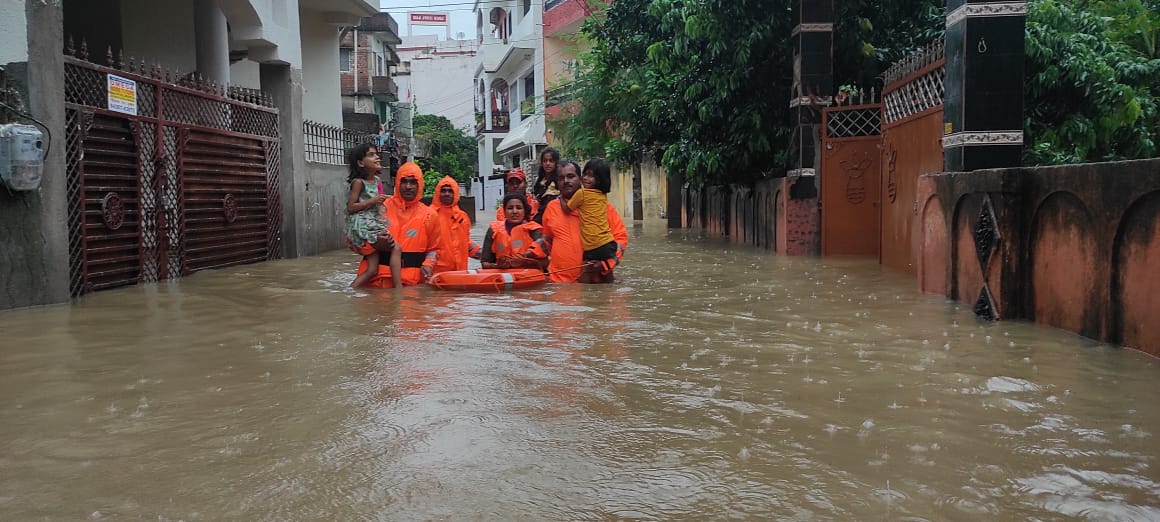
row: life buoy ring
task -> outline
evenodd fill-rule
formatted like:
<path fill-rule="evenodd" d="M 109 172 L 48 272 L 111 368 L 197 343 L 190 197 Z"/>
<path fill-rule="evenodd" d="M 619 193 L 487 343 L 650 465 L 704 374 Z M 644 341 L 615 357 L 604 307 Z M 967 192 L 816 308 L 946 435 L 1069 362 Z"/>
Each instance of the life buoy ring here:
<path fill-rule="evenodd" d="M 546 274 L 538 269 L 531 268 L 527 269 L 477 269 L 443 272 L 433 275 L 428 281 L 431 286 L 440 290 L 448 290 L 474 292 L 503 292 L 509 290 L 535 287 L 544 284 L 547 280 Z"/>

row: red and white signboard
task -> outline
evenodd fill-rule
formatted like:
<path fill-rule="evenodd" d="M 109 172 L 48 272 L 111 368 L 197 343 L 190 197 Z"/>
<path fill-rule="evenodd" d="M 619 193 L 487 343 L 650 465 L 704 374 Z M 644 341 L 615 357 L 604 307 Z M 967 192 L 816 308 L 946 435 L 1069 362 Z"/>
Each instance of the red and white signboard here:
<path fill-rule="evenodd" d="M 445 12 L 408 12 L 408 16 L 409 24 L 414 25 L 437 26 L 449 26 L 449 13 Z"/>

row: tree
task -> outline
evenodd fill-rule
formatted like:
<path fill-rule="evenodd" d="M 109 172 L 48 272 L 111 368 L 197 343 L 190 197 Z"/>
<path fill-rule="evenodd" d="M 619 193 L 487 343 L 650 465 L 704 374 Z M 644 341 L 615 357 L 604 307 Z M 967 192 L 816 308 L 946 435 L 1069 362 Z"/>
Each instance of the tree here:
<path fill-rule="evenodd" d="M 1160 31 L 1160 0 L 1120 0 L 1085 2 L 1070 0 L 1034 0 L 1028 3 L 1025 85 L 1025 164 L 1037 165 L 1119 160 L 1157 156 L 1160 137 L 1160 54 L 1157 42 Z"/>
<path fill-rule="evenodd" d="M 591 41 L 591 51 L 584 55 L 566 118 L 552 125 L 569 151 L 584 156 L 600 155 L 635 165 L 650 154 L 668 173 L 680 173 L 692 183 L 746 183 L 784 171 L 790 124 L 789 100 L 792 76 L 792 38 L 795 16 L 793 0 L 614 0 L 596 17 L 586 22 L 581 33 Z M 1155 157 L 1160 129 L 1160 0 L 1030 0 L 1027 22 L 1025 164 L 1045 164 Z M 884 68 L 943 33 L 945 26 L 944 0 L 900 0 L 893 2 L 850 0 L 835 3 L 834 83 L 873 87 Z"/>
<path fill-rule="evenodd" d="M 694 183 L 746 183 L 784 171 L 790 128 L 789 102 L 792 77 L 792 35 L 795 19 L 792 0 L 614 0 L 601 15 L 587 22 L 582 31 L 592 42 L 592 51 L 584 56 L 569 117 L 554 127 L 570 147 L 585 155 L 605 155 L 616 161 L 636 162 L 650 153 L 669 173 L 679 172 Z M 835 77 L 841 81 L 870 83 L 880 70 L 941 28 L 940 0 L 904 0 L 888 7 L 862 0 L 839 3 L 840 29 L 847 23 L 856 23 L 858 31 L 846 31 L 835 41 L 835 49 L 857 58 L 837 63 Z M 873 31 L 875 22 L 884 27 L 900 26 L 912 31 L 903 38 L 894 31 Z"/>
<path fill-rule="evenodd" d="M 469 137 L 461 130 L 454 128 L 446 117 L 434 115 L 418 114 L 413 117 L 414 135 L 419 138 L 427 139 L 431 145 L 430 158 L 416 160 L 425 171 L 436 171 L 450 176 L 460 183 L 469 182 L 474 173 L 478 155 L 477 143 L 474 138 Z"/>

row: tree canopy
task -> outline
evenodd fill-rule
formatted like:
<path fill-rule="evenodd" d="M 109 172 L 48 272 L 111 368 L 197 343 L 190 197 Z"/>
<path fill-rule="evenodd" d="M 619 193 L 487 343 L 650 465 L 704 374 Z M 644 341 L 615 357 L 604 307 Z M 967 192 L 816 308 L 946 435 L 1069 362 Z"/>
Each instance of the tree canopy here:
<path fill-rule="evenodd" d="M 430 141 L 430 157 L 416 160 L 425 172 L 432 171 L 440 174 L 436 181 L 444 175 L 449 175 L 457 181 L 463 183 L 469 182 L 474 173 L 478 155 L 477 143 L 474 138 L 467 136 L 462 130 L 456 129 L 446 117 L 426 114 L 416 114 L 413 121 L 414 136 Z M 434 184 L 428 184 L 430 190 L 434 190 Z"/>
<path fill-rule="evenodd" d="M 670 173 L 678 172 L 694 183 L 746 183 L 784 171 L 791 126 L 789 103 L 792 75 L 792 31 L 796 18 L 792 0 L 614 0 L 583 25 L 582 34 L 592 50 L 581 57 L 580 71 L 562 119 L 551 123 L 569 156 L 605 156 L 617 162 L 637 162 L 650 155 Z M 1038 164 L 1156 156 L 1160 60 L 1157 56 L 1157 37 L 1160 32 L 1160 0 L 1034 0 L 1028 1 L 1025 115 L 1027 140 L 1025 163 Z M 835 2 L 834 86 L 851 85 L 864 90 L 881 90 L 880 72 L 910 52 L 942 34 L 946 23 L 944 0 L 851 1 Z"/>
<path fill-rule="evenodd" d="M 1153 157 L 1157 155 L 1160 130 L 1160 0 L 1118 0 L 1087 2 L 1067 0 L 1032 0 L 1028 6 L 1025 83 L 1025 165 L 1039 165 L 1118 160 Z"/>

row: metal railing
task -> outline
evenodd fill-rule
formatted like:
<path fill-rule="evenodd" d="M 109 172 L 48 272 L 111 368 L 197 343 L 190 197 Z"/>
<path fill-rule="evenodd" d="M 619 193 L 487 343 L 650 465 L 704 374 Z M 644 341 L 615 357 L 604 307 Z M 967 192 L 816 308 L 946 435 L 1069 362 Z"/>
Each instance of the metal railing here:
<path fill-rule="evenodd" d="M 345 165 L 347 161 L 346 154 L 351 147 L 363 143 L 373 143 L 377 141 L 375 135 L 327 124 L 306 120 L 303 125 L 305 160 L 311 162 L 336 165 Z"/>

